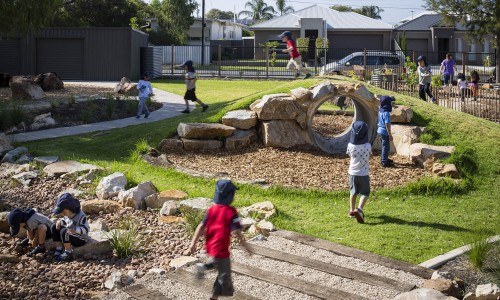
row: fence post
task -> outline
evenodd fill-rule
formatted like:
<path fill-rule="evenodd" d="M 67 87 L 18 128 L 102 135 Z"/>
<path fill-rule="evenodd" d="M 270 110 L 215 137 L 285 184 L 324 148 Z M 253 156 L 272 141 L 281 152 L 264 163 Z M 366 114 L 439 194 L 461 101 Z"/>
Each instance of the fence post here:
<path fill-rule="evenodd" d="M 363 55 L 363 79 L 366 78 L 366 48 L 364 48 Z"/>
<path fill-rule="evenodd" d="M 174 73 L 174 45 L 171 45 L 171 74 L 173 77 Z"/>
<path fill-rule="evenodd" d="M 318 73 L 317 67 L 318 67 L 317 61 L 318 59 L 318 48 L 315 48 L 315 56 L 314 60 L 315 64 L 314 62 L 315 75 L 319 74 Z"/>
<path fill-rule="evenodd" d="M 222 55 L 222 47 L 220 43 L 218 46 L 218 76 L 221 77 L 221 71 Z"/>
<path fill-rule="evenodd" d="M 412 62 L 415 62 L 415 52 L 416 51 L 412 50 Z"/>
<path fill-rule="evenodd" d="M 265 54 L 266 58 L 266 78 L 269 78 L 269 49 L 268 47 L 264 48 L 266 49 L 266 56 Z"/>

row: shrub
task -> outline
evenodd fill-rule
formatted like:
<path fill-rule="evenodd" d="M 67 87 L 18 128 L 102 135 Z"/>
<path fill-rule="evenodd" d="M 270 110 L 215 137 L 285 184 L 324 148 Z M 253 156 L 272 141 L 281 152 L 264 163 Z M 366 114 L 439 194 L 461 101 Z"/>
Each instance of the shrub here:
<path fill-rule="evenodd" d="M 52 110 L 56 109 L 59 105 L 59 102 L 57 100 L 53 99 L 51 100 L 50 101 L 50 105 Z"/>
<path fill-rule="evenodd" d="M 69 98 L 67 103 L 69 107 L 72 107 L 75 103 L 76 105 L 76 99 L 74 95 L 70 95 L 72 96 Z"/>
<path fill-rule="evenodd" d="M 115 111 L 116 105 L 115 100 L 112 98 L 107 98 L 106 103 L 106 117 L 107 115 L 108 119 L 111 119 Z"/>
<path fill-rule="evenodd" d="M 406 69 L 406 82 L 411 85 L 415 85 L 418 84 L 418 75 L 416 71 L 417 70 L 417 66 L 416 63 L 412 62 L 410 57 L 408 55 L 404 64 Z"/>
<path fill-rule="evenodd" d="M 0 103 L 0 130 L 5 130 L 13 126 L 16 126 L 22 122 L 27 121 L 28 117 L 25 108 L 21 105 L 16 103 L 10 104 Z"/>
<path fill-rule="evenodd" d="M 471 264 L 477 271 L 482 269 L 487 258 L 489 253 L 494 244 L 488 243 L 488 238 L 483 235 L 476 239 L 470 246 L 470 251 L 468 252 L 468 256 Z"/>
<path fill-rule="evenodd" d="M 92 122 L 94 118 L 94 111 L 89 109 L 84 109 L 81 113 L 81 120 L 83 124 L 87 124 Z"/>
<path fill-rule="evenodd" d="M 129 218 L 130 219 L 123 219 L 119 222 L 119 226 L 114 230 L 112 230 L 109 236 L 111 244 L 114 250 L 115 255 L 119 258 L 124 258 L 132 256 L 137 254 L 141 252 L 143 246 L 146 242 L 140 235 L 137 226 L 133 220 Z"/>
<path fill-rule="evenodd" d="M 474 149 L 468 148 L 457 148 L 452 154 L 450 158 L 449 157 L 449 162 L 454 164 L 461 173 L 462 177 L 466 177 L 470 178 L 478 171 L 478 167 L 476 161 L 478 161 L 477 155 Z"/>
<path fill-rule="evenodd" d="M 188 232 L 191 236 L 193 235 L 197 227 L 201 222 L 202 221 L 204 216 L 204 212 L 188 207 L 182 207 L 180 210 L 181 214 L 183 217 L 186 223 L 186 228 Z"/>
<path fill-rule="evenodd" d="M 443 81 L 441 77 L 441 75 L 435 75 L 433 76 L 432 77 L 432 85 L 437 87 L 442 86 L 444 85 Z"/>

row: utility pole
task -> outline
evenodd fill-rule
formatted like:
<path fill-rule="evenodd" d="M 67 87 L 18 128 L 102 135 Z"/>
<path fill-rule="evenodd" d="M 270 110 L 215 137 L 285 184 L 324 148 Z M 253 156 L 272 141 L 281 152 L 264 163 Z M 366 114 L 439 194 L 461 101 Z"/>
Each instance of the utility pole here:
<path fill-rule="evenodd" d="M 204 65 L 204 61 L 205 47 L 204 49 L 205 43 L 205 0 L 202 0 L 202 24 L 201 45 L 201 65 Z"/>

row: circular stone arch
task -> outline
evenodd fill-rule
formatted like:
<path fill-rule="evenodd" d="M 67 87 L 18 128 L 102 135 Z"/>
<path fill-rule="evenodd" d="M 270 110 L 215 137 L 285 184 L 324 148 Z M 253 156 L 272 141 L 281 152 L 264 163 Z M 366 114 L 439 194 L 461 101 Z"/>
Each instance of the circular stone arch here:
<path fill-rule="evenodd" d="M 353 121 L 363 121 L 367 123 L 368 129 L 369 142 L 372 144 L 376 136 L 377 124 L 377 115 L 379 104 L 379 100 L 372 94 L 362 84 L 343 84 L 335 85 L 329 82 L 326 82 L 315 87 L 313 90 L 312 100 L 308 107 L 306 123 L 308 136 L 312 144 L 316 146 L 326 153 L 333 154 L 346 153 L 347 146 L 349 142 L 352 124 L 343 132 L 332 138 L 325 137 L 314 131 L 312 126 L 313 118 L 320 106 L 328 100 L 341 96 L 345 96 L 353 100 L 355 108 L 355 112 Z"/>

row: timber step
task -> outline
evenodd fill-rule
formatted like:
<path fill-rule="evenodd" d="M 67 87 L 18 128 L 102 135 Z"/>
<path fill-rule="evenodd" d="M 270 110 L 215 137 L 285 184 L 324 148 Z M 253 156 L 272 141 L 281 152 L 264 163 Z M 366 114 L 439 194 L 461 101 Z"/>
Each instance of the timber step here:
<path fill-rule="evenodd" d="M 131 286 L 124 289 L 123 291 L 131 297 L 132 299 L 137 300 L 171 300 L 171 298 L 168 298 L 158 291 L 152 290 L 148 288 L 141 284 L 138 284 Z"/>
<path fill-rule="evenodd" d="M 434 270 L 417 265 L 386 257 L 361 250 L 338 244 L 306 235 L 294 232 L 282 230 L 279 230 L 271 233 L 272 235 L 290 240 L 314 247 L 332 252 L 338 255 L 347 256 L 360 259 L 390 268 L 395 269 L 416 275 L 425 279 L 430 279 Z"/>

